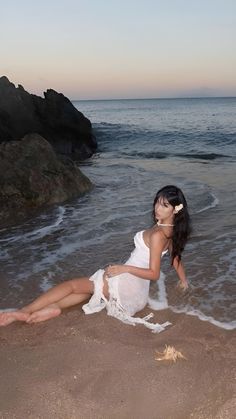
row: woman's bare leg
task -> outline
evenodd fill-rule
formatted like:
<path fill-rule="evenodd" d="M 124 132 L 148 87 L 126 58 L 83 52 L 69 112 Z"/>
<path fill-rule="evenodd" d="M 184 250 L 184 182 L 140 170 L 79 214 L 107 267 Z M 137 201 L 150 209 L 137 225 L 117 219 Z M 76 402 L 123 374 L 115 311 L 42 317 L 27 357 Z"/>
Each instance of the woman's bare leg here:
<path fill-rule="evenodd" d="M 32 313 L 53 304 L 58 303 L 66 297 L 75 294 L 93 294 L 93 283 L 87 276 L 82 278 L 69 280 L 55 286 L 44 293 L 37 298 L 31 303 L 23 308 L 21 311 L 28 313 Z"/>
<path fill-rule="evenodd" d="M 58 316 L 63 308 L 71 307 L 89 298 L 93 293 L 93 282 L 87 277 L 84 278 L 69 280 L 52 288 L 37 298 L 30 304 L 17 311 L 1 313 L 0 316 L 0 326 L 5 326 L 15 321 L 25 321 L 29 323 L 44 321 L 50 318 Z M 104 287 L 104 292 L 107 292 Z"/>
<path fill-rule="evenodd" d="M 61 314 L 62 309 L 66 308 L 71 307 L 80 303 L 88 299 L 92 295 L 93 291 L 93 283 L 86 277 L 84 278 L 71 280 L 61 284 L 55 287 L 48 291 L 37 299 L 32 303 L 22 309 L 25 312 L 29 312 L 30 314 L 29 318 L 25 321 L 28 323 L 34 323 L 44 321 L 57 316 Z"/>

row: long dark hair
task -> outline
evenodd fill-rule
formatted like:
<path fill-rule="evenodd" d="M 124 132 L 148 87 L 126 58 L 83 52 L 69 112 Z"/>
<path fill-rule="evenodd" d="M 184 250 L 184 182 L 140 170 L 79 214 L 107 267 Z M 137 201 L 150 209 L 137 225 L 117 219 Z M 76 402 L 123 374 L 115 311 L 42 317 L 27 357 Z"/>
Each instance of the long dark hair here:
<path fill-rule="evenodd" d="M 155 216 L 155 206 L 160 197 L 166 199 L 173 208 L 178 205 L 182 204 L 183 207 L 178 213 L 174 214 L 173 227 L 172 242 L 171 261 L 172 265 L 176 256 L 178 261 L 182 260 L 181 259 L 181 255 L 184 249 L 191 232 L 191 223 L 189 214 L 188 209 L 187 202 L 181 189 L 173 185 L 167 185 L 159 190 L 156 195 L 153 204 L 153 214 L 154 222 L 158 221 Z"/>

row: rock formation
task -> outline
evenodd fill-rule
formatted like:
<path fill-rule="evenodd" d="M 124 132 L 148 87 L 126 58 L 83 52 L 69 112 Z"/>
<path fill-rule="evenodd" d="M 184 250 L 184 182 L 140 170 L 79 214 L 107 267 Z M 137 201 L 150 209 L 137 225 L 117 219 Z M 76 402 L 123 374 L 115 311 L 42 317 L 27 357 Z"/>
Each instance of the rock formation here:
<path fill-rule="evenodd" d="M 44 94 L 44 98 L 29 93 L 20 85 L 16 88 L 14 84 L 9 81 L 6 76 L 0 77 L 0 143 L 12 140 L 17 140 L 29 133 L 37 133 L 51 143 L 56 152 L 67 155 L 76 160 L 88 158 L 95 152 L 97 145 L 95 137 L 93 135 L 90 121 L 80 112 L 74 106 L 64 95 L 51 89 L 47 90 Z"/>
<path fill-rule="evenodd" d="M 32 209 L 47 205 L 65 201 L 70 198 L 76 197 L 89 190 L 92 185 L 88 178 L 84 176 L 74 162 L 70 159 L 63 158 L 63 161 L 58 157 L 50 144 L 43 138 L 37 134 L 29 134 L 19 141 L 11 141 L 0 144 L 0 217 L 1 221 L 7 220 L 13 216 L 25 214 L 28 209 Z"/>
<path fill-rule="evenodd" d="M 95 151 L 97 146 L 90 121 L 80 112 L 71 103 L 65 96 L 50 89 L 44 94 L 44 98 L 26 92 L 22 86 L 17 87 L 4 76 L 0 80 L 0 223 L 5 223 L 9 220 L 18 221 L 31 209 L 36 209 L 45 205 L 59 203 L 78 196 L 91 189 L 92 185 L 88 178 L 84 176 L 73 161 L 90 157 Z"/>

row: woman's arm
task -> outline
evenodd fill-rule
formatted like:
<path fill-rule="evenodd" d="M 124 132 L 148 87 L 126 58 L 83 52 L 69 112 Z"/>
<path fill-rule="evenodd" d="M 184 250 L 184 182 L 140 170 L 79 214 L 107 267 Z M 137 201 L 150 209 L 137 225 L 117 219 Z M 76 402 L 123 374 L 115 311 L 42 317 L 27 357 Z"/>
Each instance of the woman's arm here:
<path fill-rule="evenodd" d="M 111 277 L 119 275 L 123 273 L 129 273 L 133 275 L 141 278 L 145 280 L 157 280 L 159 276 L 159 275 L 154 273 L 156 272 L 149 268 L 140 268 L 135 266 L 129 265 L 110 265 L 112 266 L 108 266 L 105 270 L 105 276 Z"/>
<path fill-rule="evenodd" d="M 186 277 L 184 267 L 182 261 L 177 257 L 175 257 L 173 262 L 173 266 L 175 269 L 179 278 L 180 283 L 179 284 L 182 289 L 187 289 L 189 285 Z"/>
<path fill-rule="evenodd" d="M 127 265 L 113 265 L 109 266 L 105 269 L 105 273 L 108 277 L 112 277 L 124 273 L 129 273 L 146 280 L 153 280 L 155 281 L 159 279 L 160 273 L 161 256 L 165 245 L 166 240 L 160 232 L 156 232 L 151 235 L 150 240 L 150 255 L 149 268 L 140 268 L 135 266 Z"/>

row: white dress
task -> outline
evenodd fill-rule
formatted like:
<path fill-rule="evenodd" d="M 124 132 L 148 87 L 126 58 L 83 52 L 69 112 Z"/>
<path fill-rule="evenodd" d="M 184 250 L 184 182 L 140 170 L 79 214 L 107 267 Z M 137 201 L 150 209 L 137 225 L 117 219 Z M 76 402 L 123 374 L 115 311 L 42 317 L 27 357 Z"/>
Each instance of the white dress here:
<path fill-rule="evenodd" d="M 89 314 L 101 311 L 102 309 L 106 308 L 108 315 L 115 317 L 126 323 L 134 325 L 138 323 L 143 324 L 154 332 L 160 332 L 164 330 L 166 326 L 171 325 L 170 321 L 163 324 L 154 324 L 147 321 L 153 316 L 153 312 L 143 318 L 133 317 L 135 313 L 143 309 L 146 305 L 148 300 L 150 281 L 133 275 L 128 273 L 121 274 L 110 278 L 104 279 L 104 270 L 99 268 L 89 279 L 94 282 L 94 293 L 87 304 L 82 307 L 85 314 Z M 143 230 L 135 234 L 134 241 L 135 247 L 125 264 L 143 268 L 149 268 L 150 251 L 143 239 Z M 109 294 L 109 300 L 104 296 L 103 291 L 104 280 L 108 280 Z M 166 253 L 166 250 L 162 255 Z"/>

